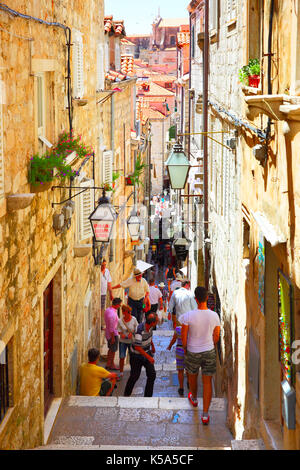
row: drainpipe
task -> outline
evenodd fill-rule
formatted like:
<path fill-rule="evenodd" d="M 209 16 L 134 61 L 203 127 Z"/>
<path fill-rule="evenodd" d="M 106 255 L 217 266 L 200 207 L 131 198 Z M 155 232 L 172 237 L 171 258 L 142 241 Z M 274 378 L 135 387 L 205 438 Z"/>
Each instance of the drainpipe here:
<path fill-rule="evenodd" d="M 114 159 L 114 141 L 115 121 L 115 109 L 114 96 L 112 93 L 111 102 L 111 148 L 113 156 Z M 114 255 L 115 241 L 113 238 L 110 243 L 110 250 L 109 257 L 109 261 L 112 262 L 114 261 Z"/>
<path fill-rule="evenodd" d="M 268 60 L 268 74 L 267 78 L 268 82 L 268 94 L 272 94 L 272 82 L 271 78 L 272 60 L 273 53 L 272 52 L 272 47 L 273 29 L 274 7 L 274 0 L 271 0 L 270 8 L 269 21 L 268 45 L 268 54 L 267 52 Z M 268 122 L 266 132 L 266 134 L 267 144 L 269 139 L 271 130 L 271 118 L 268 118 Z"/>
<path fill-rule="evenodd" d="M 209 64 L 209 0 L 205 0 L 205 29 L 203 65 L 203 133 L 204 131 L 203 140 L 203 153 L 204 159 L 203 163 L 204 175 L 204 240 L 208 239 L 208 138 L 206 133 L 208 132 L 208 86 Z M 209 275 L 208 268 L 208 246 L 204 241 L 204 254 L 205 262 L 204 269 L 205 287 L 208 288 Z"/>

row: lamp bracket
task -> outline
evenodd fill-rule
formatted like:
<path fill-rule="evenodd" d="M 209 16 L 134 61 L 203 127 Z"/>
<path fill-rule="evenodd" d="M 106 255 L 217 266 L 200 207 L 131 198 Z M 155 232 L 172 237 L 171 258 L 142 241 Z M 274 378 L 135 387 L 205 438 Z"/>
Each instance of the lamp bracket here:
<path fill-rule="evenodd" d="M 68 186 L 70 187 L 64 186 L 52 186 L 51 189 L 52 190 L 59 188 L 60 189 L 72 190 L 73 189 L 79 190 L 80 188 L 80 191 L 64 200 L 60 202 L 56 203 L 52 203 L 52 207 L 54 207 L 56 205 L 60 205 L 72 199 L 86 191 L 90 189 L 96 189 L 105 190 L 105 188 L 101 187 L 88 187 L 82 188 L 84 187 Z"/>

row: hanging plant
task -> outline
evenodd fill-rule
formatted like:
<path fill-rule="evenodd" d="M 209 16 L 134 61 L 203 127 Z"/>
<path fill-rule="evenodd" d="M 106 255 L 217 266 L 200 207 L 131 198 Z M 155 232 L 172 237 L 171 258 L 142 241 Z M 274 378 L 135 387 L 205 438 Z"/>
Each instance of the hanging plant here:
<path fill-rule="evenodd" d="M 30 159 L 29 170 L 29 183 L 34 186 L 38 186 L 53 181 L 54 178 L 58 178 L 60 181 L 64 181 L 76 175 L 76 171 L 73 171 L 70 165 L 67 165 L 64 161 L 62 157 L 52 152 L 42 155 L 36 154 Z M 58 170 L 56 174 L 54 174 L 54 169 Z"/>
<path fill-rule="evenodd" d="M 56 154 L 61 155 L 64 159 L 71 153 L 75 151 L 79 158 L 83 158 L 87 156 L 92 155 L 93 149 L 89 147 L 84 145 L 81 141 L 81 137 L 80 135 L 76 137 L 74 136 L 73 132 L 68 132 L 64 131 L 58 138 L 58 142 L 56 146 L 53 150 Z"/>

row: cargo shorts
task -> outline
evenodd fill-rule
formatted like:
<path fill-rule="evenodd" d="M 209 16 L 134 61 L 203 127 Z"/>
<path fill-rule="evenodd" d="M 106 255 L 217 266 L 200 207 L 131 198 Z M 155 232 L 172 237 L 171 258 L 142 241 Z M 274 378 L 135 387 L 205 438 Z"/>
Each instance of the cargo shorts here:
<path fill-rule="evenodd" d="M 185 356 L 185 365 L 186 371 L 190 374 L 196 374 L 199 372 L 199 368 L 201 368 L 202 375 L 209 376 L 213 376 L 216 372 L 216 353 L 215 349 L 211 349 L 213 350 L 198 353 L 194 353 L 187 351 L 187 354 Z"/>

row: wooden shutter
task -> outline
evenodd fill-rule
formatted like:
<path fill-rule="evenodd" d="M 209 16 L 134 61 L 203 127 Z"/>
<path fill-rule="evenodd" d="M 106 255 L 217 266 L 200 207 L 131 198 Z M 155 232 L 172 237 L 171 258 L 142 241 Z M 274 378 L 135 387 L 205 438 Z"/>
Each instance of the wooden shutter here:
<path fill-rule="evenodd" d="M 2 93 L 0 96 L 0 199 L 5 196 L 4 195 L 4 164 L 3 145 L 3 112 L 2 97 Z M 1 83 L 0 86 L 1 87 Z M 1 92 L 1 88 L 0 89 Z"/>
<path fill-rule="evenodd" d="M 106 183 L 110 184 L 112 183 L 113 163 L 113 152 L 111 151 L 104 151 L 103 153 L 103 157 L 102 176 L 102 183 Z"/>
<path fill-rule="evenodd" d="M 216 0 L 210 0 L 209 17 L 209 29 L 212 30 L 216 30 L 218 27 L 218 1 Z"/>
<path fill-rule="evenodd" d="M 235 0 L 227 0 L 227 21 L 230 21 L 236 18 L 237 16 L 237 1 Z"/>
<path fill-rule="evenodd" d="M 121 67 L 120 47 L 120 44 L 118 40 L 116 40 L 115 45 L 115 67 L 117 71 L 119 71 Z"/>
<path fill-rule="evenodd" d="M 94 189 L 88 189 L 80 194 L 79 193 L 78 200 L 79 207 L 78 210 L 78 241 L 82 241 L 88 238 L 92 237 L 92 233 L 91 224 L 88 218 L 94 209 Z M 81 182 L 80 185 L 83 188 L 89 188 L 94 186 L 94 180 L 90 179 Z"/>
<path fill-rule="evenodd" d="M 104 45 L 100 43 L 97 46 L 97 80 L 96 89 L 97 91 L 102 90 L 104 90 L 104 82 L 105 78 L 104 67 Z"/>
<path fill-rule="evenodd" d="M 82 98 L 84 94 L 84 85 L 83 62 L 83 43 L 82 36 L 80 32 L 74 32 L 73 49 L 73 68 L 74 72 L 73 89 L 73 94 L 74 98 Z"/>

